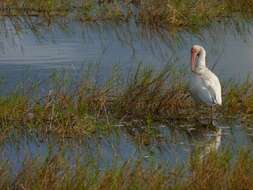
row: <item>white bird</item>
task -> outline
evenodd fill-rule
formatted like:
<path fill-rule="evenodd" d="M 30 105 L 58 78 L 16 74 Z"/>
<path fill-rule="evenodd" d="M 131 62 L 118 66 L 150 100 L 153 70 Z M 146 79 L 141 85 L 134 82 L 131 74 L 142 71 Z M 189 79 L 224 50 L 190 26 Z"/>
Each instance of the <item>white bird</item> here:
<path fill-rule="evenodd" d="M 205 49 L 201 46 L 198 45 L 194 45 L 191 49 L 191 72 L 192 70 L 191 77 L 189 88 L 190 92 L 194 100 L 198 102 L 212 107 L 211 108 L 211 110 L 214 105 L 222 105 L 221 87 L 220 82 L 218 78 L 212 71 L 207 68 L 206 63 L 206 53 Z"/>

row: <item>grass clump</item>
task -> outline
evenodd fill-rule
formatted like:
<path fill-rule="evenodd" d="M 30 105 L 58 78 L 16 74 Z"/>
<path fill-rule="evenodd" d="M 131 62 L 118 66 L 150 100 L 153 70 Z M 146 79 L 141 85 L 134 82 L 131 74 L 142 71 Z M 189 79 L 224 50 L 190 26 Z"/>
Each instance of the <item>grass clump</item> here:
<path fill-rule="evenodd" d="M 8 97 L 4 96 L 0 97 L 0 125 L 4 128 L 9 127 L 34 129 L 41 130 L 45 132 L 55 132 L 63 136 L 91 134 L 95 132 L 99 129 L 105 129 L 112 128 L 113 125 L 121 123 L 125 125 L 132 126 L 134 121 L 140 125 L 157 121 L 165 121 L 181 119 L 187 115 L 187 110 L 190 110 L 191 102 L 183 78 L 181 82 L 168 66 L 161 71 L 157 71 L 139 66 L 133 74 L 126 80 L 117 74 L 104 82 L 98 85 L 94 79 L 89 77 L 79 81 L 75 87 L 71 86 L 69 88 L 62 84 L 62 80 L 48 91 L 45 96 L 38 95 L 37 93 L 29 88 L 21 93 L 17 92 L 9 95 Z M 177 78 L 177 83 L 174 82 Z"/>
<path fill-rule="evenodd" d="M 34 159 L 27 159 L 14 177 L 11 172 L 9 164 L 1 165 L 0 176 L 0 182 L 2 189 L 90 189 L 109 189 L 155 189 L 159 190 L 168 189 L 190 189 L 194 190 L 201 189 L 251 189 L 253 181 L 253 159 L 251 154 L 247 151 L 241 151 L 238 157 L 233 160 L 231 158 L 231 153 L 225 152 L 220 153 L 212 152 L 200 161 L 198 155 L 193 156 L 186 165 L 180 165 L 175 168 L 169 168 L 165 165 L 145 165 L 143 161 L 128 161 L 123 165 L 101 170 L 96 163 L 83 163 L 77 160 L 74 164 L 70 164 L 62 155 L 49 156 L 46 160 Z"/>
<path fill-rule="evenodd" d="M 37 1 L 27 0 L 18 1 L 16 0 L 2 1 L 2 10 L 0 14 L 4 16 L 37 16 L 47 18 L 48 21 L 54 17 L 68 17 L 87 22 L 108 21 L 108 20 L 115 21 L 127 21 L 132 20 L 145 25 L 162 27 L 170 31 L 180 30 L 182 29 L 192 31 L 197 31 L 203 27 L 209 26 L 213 22 L 226 21 L 230 18 L 244 18 L 239 21 L 252 19 L 253 14 L 252 1 L 248 0 L 237 1 L 235 0 L 205 0 L 201 1 L 197 0 L 154 0 L 114 1 L 94 1 L 90 0 L 82 1 L 45 0 L 35 0 Z"/>

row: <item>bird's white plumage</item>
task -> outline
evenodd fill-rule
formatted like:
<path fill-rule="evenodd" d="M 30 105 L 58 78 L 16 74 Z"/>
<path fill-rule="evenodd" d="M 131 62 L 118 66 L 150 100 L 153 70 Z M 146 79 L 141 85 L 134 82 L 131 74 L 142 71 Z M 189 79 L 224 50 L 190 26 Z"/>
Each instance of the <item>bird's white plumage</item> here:
<path fill-rule="evenodd" d="M 196 66 L 194 71 L 192 72 L 189 87 L 190 92 L 193 98 L 197 101 L 206 104 L 210 106 L 215 105 L 221 105 L 222 103 L 221 88 L 220 82 L 217 76 L 211 71 L 206 67 L 205 60 L 205 51 L 203 47 L 199 46 L 196 46 L 200 49 L 199 54 L 198 63 L 196 63 Z"/>
<path fill-rule="evenodd" d="M 212 105 L 216 105 L 214 104 L 220 105 L 222 104 L 221 93 L 221 86 L 219 80 L 216 75 L 209 70 L 207 70 L 202 73 L 196 74 L 192 74 L 190 82 L 190 91 L 194 99 L 198 101 L 206 104 L 211 106 Z"/>

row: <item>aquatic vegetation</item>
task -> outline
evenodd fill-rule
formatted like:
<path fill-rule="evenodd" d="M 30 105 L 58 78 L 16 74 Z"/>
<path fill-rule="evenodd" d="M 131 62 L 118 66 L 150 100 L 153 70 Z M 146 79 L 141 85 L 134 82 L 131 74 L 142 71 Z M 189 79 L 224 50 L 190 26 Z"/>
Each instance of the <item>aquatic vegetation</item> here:
<path fill-rule="evenodd" d="M 210 119 L 208 117 L 210 110 L 205 106 L 197 110 L 187 88 L 187 76 L 184 71 L 179 70 L 172 66 L 167 66 L 160 70 L 145 67 L 140 64 L 135 71 L 130 73 L 127 77 L 121 74 L 119 70 L 113 71 L 111 77 L 103 82 L 97 84 L 96 75 L 86 72 L 80 80 L 71 83 L 60 77 L 51 77 L 48 82 L 48 91 L 42 95 L 39 91 L 40 87 L 37 83 L 23 86 L 20 90 L 16 90 L 8 95 L 4 95 L 0 97 L 0 120 L 1 130 L 18 129 L 25 129 L 41 131 L 45 133 L 52 132 L 64 137 L 83 135 L 89 135 L 99 130 L 106 131 L 112 129 L 116 126 L 123 126 L 127 128 L 139 128 L 145 126 L 151 126 L 155 123 L 167 124 L 172 122 L 180 124 L 189 123 L 195 126 L 195 117 L 200 116 L 205 120 Z M 244 82 L 239 84 L 231 83 L 225 85 L 222 81 L 223 87 L 223 105 L 216 108 L 216 117 L 220 120 L 236 118 L 243 122 L 252 121 L 253 117 L 252 113 L 253 107 L 252 99 L 253 95 L 253 82 L 248 79 Z"/>
<path fill-rule="evenodd" d="M 241 151 L 238 157 L 232 159 L 231 154 L 225 151 L 219 154 L 212 152 L 203 159 L 199 159 L 198 154 L 194 154 L 187 164 L 168 169 L 166 165 L 159 164 L 159 165 L 146 164 L 141 160 L 134 162 L 130 160 L 120 166 L 115 165 L 111 168 L 100 169 L 96 162 L 92 162 L 84 163 L 78 160 L 71 165 L 61 154 L 53 156 L 49 156 L 44 161 L 38 158 L 32 159 L 27 159 L 22 165 L 15 176 L 12 173 L 8 162 L 1 162 L 0 171 L 0 184 L 2 189 L 104 189 L 163 189 L 247 189 L 251 189 L 253 184 L 253 158 L 249 151 Z"/>
<path fill-rule="evenodd" d="M 14 0 L 9 0 L 1 3 L 0 15 L 13 17 L 14 16 L 30 16 L 41 17 L 47 20 L 48 22 L 55 17 L 74 18 L 78 20 L 87 22 L 108 21 L 125 21 L 134 20 L 134 21 L 145 25 L 162 27 L 170 31 L 175 31 L 183 29 L 195 32 L 203 27 L 208 26 L 213 22 L 228 21 L 228 18 L 234 18 L 239 17 L 241 23 L 243 19 L 246 21 L 252 18 L 253 14 L 252 1 L 248 0 L 237 1 L 235 0 L 205 0 L 201 1 L 193 0 L 153 0 L 115 1 L 92 1 L 94 0 L 76 1 L 50 0 L 24 0 L 20 1 Z"/>

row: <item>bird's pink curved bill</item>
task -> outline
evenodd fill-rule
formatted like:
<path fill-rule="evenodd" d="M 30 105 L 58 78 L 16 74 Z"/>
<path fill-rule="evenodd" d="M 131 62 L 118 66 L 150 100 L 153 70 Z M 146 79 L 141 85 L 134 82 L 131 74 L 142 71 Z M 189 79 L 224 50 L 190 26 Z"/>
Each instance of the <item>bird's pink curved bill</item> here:
<path fill-rule="evenodd" d="M 191 70 L 194 71 L 195 70 L 196 56 L 196 52 L 192 52 L 191 55 Z"/>

